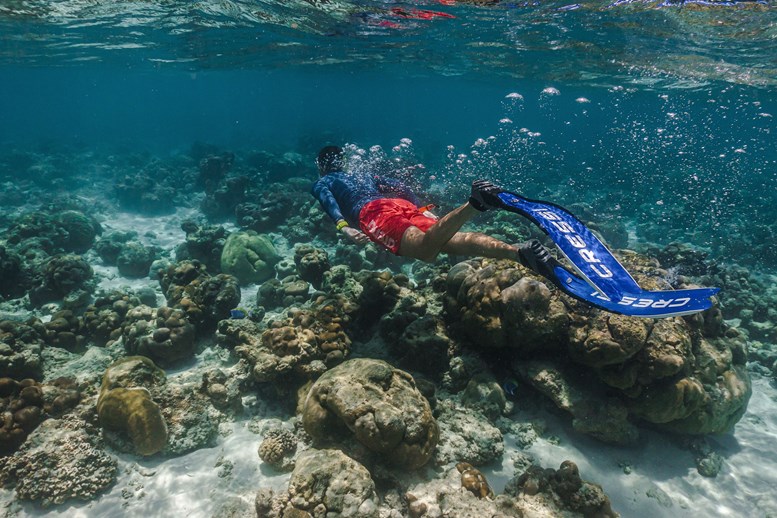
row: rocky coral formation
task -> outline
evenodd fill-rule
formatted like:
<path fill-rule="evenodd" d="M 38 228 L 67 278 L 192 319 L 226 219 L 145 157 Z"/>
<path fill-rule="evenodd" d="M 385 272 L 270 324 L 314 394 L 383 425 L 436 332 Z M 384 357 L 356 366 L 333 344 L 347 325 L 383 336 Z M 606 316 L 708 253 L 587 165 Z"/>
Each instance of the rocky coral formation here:
<path fill-rule="evenodd" d="M 187 319 L 183 310 L 167 307 L 153 308 L 143 305 L 128 310 L 122 330 L 122 335 L 125 348 L 129 354 L 145 356 L 164 365 L 168 365 L 178 360 L 190 357 L 194 353 L 195 345 L 195 328 Z"/>
<path fill-rule="evenodd" d="M 338 450 L 320 450 L 312 449 L 300 454 L 290 480 L 287 492 L 276 497 L 270 489 L 261 489 L 257 495 L 255 503 L 257 515 L 269 518 L 278 518 L 294 516 L 356 516 L 366 518 L 375 518 L 379 517 L 377 496 L 374 482 L 366 468 Z"/>
<path fill-rule="evenodd" d="M 257 297 L 256 304 L 269 310 L 281 307 L 287 307 L 306 302 L 310 297 L 310 284 L 296 275 L 291 275 L 280 279 L 271 279 L 262 283 L 257 292 Z"/>
<path fill-rule="evenodd" d="M 60 310 L 53 314 L 50 321 L 44 324 L 46 332 L 44 339 L 48 345 L 73 350 L 82 345 L 85 339 L 83 332 L 83 319 L 77 316 L 70 310 Z"/>
<path fill-rule="evenodd" d="M 557 503 L 560 509 L 573 511 L 587 517 L 591 516 L 615 518 L 619 515 L 612 510 L 609 499 L 602 490 L 601 486 L 584 481 L 580 477 L 578 467 L 572 461 L 563 461 L 557 471 L 550 468 L 544 469 L 538 466 L 531 466 L 527 471 L 510 481 L 505 489 L 506 493 L 513 496 L 526 498 L 544 494 L 546 501 Z"/>
<path fill-rule="evenodd" d="M 14 452 L 34 429 L 48 417 L 59 417 L 79 403 L 81 395 L 80 389 L 73 379 L 59 378 L 43 385 L 29 378 L 18 381 L 11 378 L 0 378 L 0 455 L 6 455 Z"/>
<path fill-rule="evenodd" d="M 475 344 L 490 347 L 509 347 L 517 354 L 528 355 L 540 349 L 546 354 L 554 350 L 561 350 L 567 339 L 570 317 L 564 300 L 526 270 L 508 262 L 490 262 L 468 261 L 455 265 L 449 272 L 447 278 L 446 310 L 449 322 L 453 328 Z"/>
<path fill-rule="evenodd" d="M 272 242 L 268 237 L 249 230 L 232 234 L 226 239 L 221 258 L 221 271 L 236 277 L 241 284 L 247 284 L 260 283 L 269 279 L 275 275 L 274 266 L 280 258 Z"/>
<path fill-rule="evenodd" d="M 186 220 L 181 225 L 182 230 L 186 233 L 186 241 L 176 248 L 176 261 L 193 260 L 201 262 L 206 266 L 208 273 L 213 274 L 221 273 L 221 257 L 229 233 L 223 226 L 207 225 L 201 225 L 192 220 Z"/>
<path fill-rule="evenodd" d="M 259 233 L 269 232 L 287 222 L 292 215 L 302 213 L 301 208 L 309 204 L 310 200 L 308 193 L 309 185 L 296 189 L 287 183 L 283 184 L 273 183 L 263 188 L 262 195 L 249 202 L 239 204 L 234 208 L 238 225 L 243 228 L 253 230 Z"/>
<path fill-rule="evenodd" d="M 14 455 L 0 458 L 0 486 L 14 485 L 16 495 L 19 499 L 35 501 L 45 507 L 63 503 L 69 500 L 89 501 L 114 483 L 117 475 L 117 461 L 101 449 L 99 429 L 73 416 L 66 416 L 60 419 L 48 419 L 32 432 L 20 449 Z"/>
<path fill-rule="evenodd" d="M 46 331 L 42 323 L 37 319 L 31 319 L 26 322 L 19 322 L 7 320 L 0 321 L 0 372 L 9 377 L 17 379 L 32 378 L 38 380 L 42 377 L 43 369 L 41 352 L 44 345 L 44 338 Z"/>
<path fill-rule="evenodd" d="M 293 457 L 297 449 L 298 440 L 292 431 L 281 428 L 277 428 L 266 431 L 263 440 L 258 449 L 258 454 L 262 461 L 270 465 L 280 471 L 287 471 L 294 468 L 294 461 Z"/>
<path fill-rule="evenodd" d="M 311 387 L 301 406 L 303 425 L 316 444 L 340 444 L 351 434 L 364 446 L 380 455 L 388 463 L 410 469 L 420 468 L 431 458 L 439 437 L 439 430 L 428 402 L 417 389 L 412 376 L 382 361 L 367 359 L 354 359 L 345 362 L 323 374 Z"/>
<path fill-rule="evenodd" d="M 215 190 L 233 166 L 235 158 L 234 153 L 229 152 L 225 152 L 217 155 L 214 154 L 203 157 L 199 162 L 199 173 L 197 181 L 199 187 L 203 189 L 207 192 L 211 192 Z"/>
<path fill-rule="evenodd" d="M 92 279 L 94 272 L 88 262 L 81 257 L 76 255 L 65 254 L 51 257 L 45 264 L 37 276 L 36 286 L 31 289 L 29 293 L 31 304 L 39 306 L 47 302 L 63 298 L 72 292 L 81 289 L 91 292 L 92 286 L 87 282 Z"/>
<path fill-rule="evenodd" d="M 442 466 L 454 462 L 466 462 L 473 465 L 481 466 L 501 458 L 504 452 L 504 442 L 502 434 L 487 418 L 478 412 L 464 409 L 453 400 L 440 400 L 437 405 L 435 412 L 439 429 L 439 442 L 434 455 L 435 464 Z"/>
<path fill-rule="evenodd" d="M 124 243 L 117 257 L 116 262 L 119 272 L 122 276 L 130 278 L 142 278 L 148 276 L 151 265 L 157 257 L 158 252 L 155 247 L 148 247 L 137 241 L 129 241 Z"/>
<path fill-rule="evenodd" d="M 159 369 L 147 358 L 140 356 L 122 358 L 110 366 L 105 372 L 97 404 L 97 411 L 100 424 L 105 428 L 125 433 L 130 437 L 136 452 L 141 455 L 152 455 L 162 450 L 167 443 L 168 437 L 167 424 L 157 403 L 153 401 L 147 387 L 164 383 L 165 373 Z"/>
<path fill-rule="evenodd" d="M 0 378 L 0 431 L 0 455 L 6 455 L 13 452 L 23 443 L 26 438 L 44 419 L 43 402 L 43 393 L 40 384 L 29 378 L 19 381 L 9 378 Z"/>
<path fill-rule="evenodd" d="M 29 286 L 29 282 L 28 274 L 23 266 L 22 259 L 17 253 L 10 249 L 0 245 L 0 279 L 4 279 L 0 286 L 0 298 L 15 298 L 23 296 Z"/>
<path fill-rule="evenodd" d="M 525 360 L 515 363 L 515 368 L 524 378 L 574 416 L 573 423 L 577 429 L 606 441 L 620 443 L 634 441 L 637 431 L 629 421 L 643 420 L 669 431 L 697 434 L 723 433 L 731 429 L 745 411 L 750 394 L 750 380 L 745 368 L 744 344 L 740 336 L 722 322 L 717 309 L 686 319 L 641 320 L 603 312 L 586 307 L 527 275 L 525 270 L 505 262 L 480 263 L 469 261 L 451 268 L 445 302 L 448 321 L 463 336 L 480 347 L 510 348 L 516 357 L 550 362 L 539 366 Z M 647 259 L 627 253 L 622 259 L 645 289 L 667 289 L 666 274 Z"/>
<path fill-rule="evenodd" d="M 245 176 L 238 176 L 224 179 L 212 192 L 207 192 L 200 205 L 201 210 L 209 220 L 222 220 L 233 215 L 236 207 L 240 204 L 245 202 L 247 197 L 247 193 L 250 183 L 249 178 Z"/>
<path fill-rule="evenodd" d="M 213 369 L 203 374 L 202 384 L 200 387 L 200 392 L 207 395 L 210 399 L 211 404 L 218 410 L 235 414 L 240 414 L 243 410 L 242 397 L 239 385 L 242 379 L 233 372 L 229 375 L 220 369 Z"/>
<path fill-rule="evenodd" d="M 288 381 L 298 379 L 302 382 L 316 378 L 328 369 L 342 362 L 349 354 L 351 342 L 343 327 L 345 317 L 335 303 L 325 303 L 308 309 L 291 309 L 286 319 L 273 322 L 268 329 L 261 331 L 257 324 L 249 320 L 224 320 L 219 323 L 217 337 L 220 343 L 232 349 L 251 366 L 254 379 L 260 382 L 267 382 L 282 379 Z"/>
<path fill-rule="evenodd" d="M 83 322 L 86 334 L 93 343 L 101 346 L 118 339 L 121 335 L 123 325 L 128 312 L 141 304 L 140 299 L 135 296 L 119 290 L 109 292 L 98 295 L 92 304 L 87 307 L 83 316 Z"/>
<path fill-rule="evenodd" d="M 330 264 L 328 255 L 325 250 L 308 245 L 297 245 L 295 248 L 294 259 L 297 269 L 300 278 L 310 283 L 315 287 L 320 288 L 323 280 L 324 273 L 330 269 Z"/>
<path fill-rule="evenodd" d="M 622 400 L 607 396 L 606 391 L 594 377 L 579 373 L 571 366 L 565 369 L 550 362 L 534 361 L 522 361 L 514 363 L 514 370 L 520 374 L 521 378 L 551 400 L 556 406 L 572 415 L 572 425 L 575 430 L 592 436 L 605 442 L 615 444 L 631 444 L 637 441 L 639 434 L 637 427 L 629 420 L 629 413 L 626 405 Z"/>
<path fill-rule="evenodd" d="M 48 254 L 69 253 L 82 254 L 91 248 L 101 228 L 95 220 L 83 212 L 74 210 L 53 210 L 49 208 L 42 209 L 24 214 L 15 220 L 6 233 L 6 239 L 8 244 L 17 246 L 28 240 L 38 240 Z"/>
<path fill-rule="evenodd" d="M 105 264 L 109 266 L 116 266 L 118 258 L 125 244 L 131 241 L 137 237 L 137 232 L 131 231 L 126 232 L 118 231 L 114 231 L 105 234 L 95 243 L 94 248 L 97 253 Z"/>
<path fill-rule="evenodd" d="M 114 193 L 122 208 L 129 210 L 151 215 L 166 214 L 174 212 L 176 207 L 176 190 L 172 181 L 159 171 L 142 171 L 135 174 L 123 176 L 117 180 L 114 186 Z"/>
<path fill-rule="evenodd" d="M 215 328 L 216 324 L 221 320 L 229 317 L 230 311 L 240 303 L 241 294 L 237 279 L 231 275 L 223 274 L 212 276 L 208 274 L 203 263 L 196 261 L 183 261 L 169 266 L 160 276 L 160 284 L 170 307 L 183 310 L 190 322 L 196 327 L 198 331 L 207 332 Z"/>

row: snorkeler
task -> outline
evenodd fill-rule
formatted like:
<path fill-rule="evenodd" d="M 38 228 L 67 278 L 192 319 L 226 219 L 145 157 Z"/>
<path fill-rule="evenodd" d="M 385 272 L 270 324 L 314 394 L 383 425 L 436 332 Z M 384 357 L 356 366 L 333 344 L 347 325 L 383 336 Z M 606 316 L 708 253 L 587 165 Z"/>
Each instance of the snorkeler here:
<path fill-rule="evenodd" d="M 442 252 L 460 256 L 476 256 L 514 260 L 547 277 L 555 261 L 536 239 L 518 248 L 482 233 L 458 231 L 467 221 L 480 212 L 493 208 L 499 188 L 484 180 L 473 182 L 471 196 L 467 202 L 440 218 L 431 213 L 432 205 L 423 206 L 417 196 L 400 181 L 366 173 L 344 173 L 344 151 L 336 146 L 327 146 L 319 152 L 317 160 L 320 178 L 313 186 L 312 193 L 335 223 L 337 230 L 356 243 L 362 244 L 370 240 L 395 254 L 431 262 Z"/>
<path fill-rule="evenodd" d="M 483 180 L 473 182 L 470 196 L 467 202 L 440 218 L 431 213 L 432 205 L 422 206 L 417 196 L 400 181 L 363 172 L 348 174 L 344 172 L 345 158 L 343 150 L 336 146 L 327 146 L 320 151 L 317 158 L 320 178 L 313 184 L 312 193 L 335 223 L 337 229 L 356 243 L 363 244 L 370 240 L 395 254 L 431 262 L 442 252 L 460 256 L 476 256 L 514 260 L 546 278 L 568 295 L 604 310 L 637 317 L 654 318 L 688 315 L 709 309 L 719 288 L 697 288 L 661 291 L 644 291 L 601 241 L 579 220 L 565 209 L 553 203 L 528 199 Z M 571 263 L 573 270 L 566 268 L 536 239 L 514 246 L 482 233 L 460 231 L 461 227 L 477 213 L 492 209 L 499 209 L 515 213 L 530 220 L 551 238 L 562 255 Z"/>

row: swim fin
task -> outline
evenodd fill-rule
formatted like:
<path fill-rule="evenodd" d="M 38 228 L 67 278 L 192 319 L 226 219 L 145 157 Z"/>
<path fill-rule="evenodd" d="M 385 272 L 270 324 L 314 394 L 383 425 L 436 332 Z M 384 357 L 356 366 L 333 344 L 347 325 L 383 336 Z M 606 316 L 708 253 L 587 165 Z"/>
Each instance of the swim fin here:
<path fill-rule="evenodd" d="M 502 209 L 522 215 L 537 225 L 550 237 L 576 270 L 575 275 L 545 253 L 537 252 L 545 249 L 541 246 L 521 251 L 528 261 L 543 264 L 532 268 L 551 280 L 567 294 L 604 310 L 632 316 L 654 318 L 684 315 L 706 310 L 712 306 L 711 297 L 718 292 L 719 288 L 707 288 L 654 292 L 643 290 L 601 241 L 578 219 L 564 208 L 552 203 L 528 199 L 507 191 L 502 191 L 497 196 Z"/>

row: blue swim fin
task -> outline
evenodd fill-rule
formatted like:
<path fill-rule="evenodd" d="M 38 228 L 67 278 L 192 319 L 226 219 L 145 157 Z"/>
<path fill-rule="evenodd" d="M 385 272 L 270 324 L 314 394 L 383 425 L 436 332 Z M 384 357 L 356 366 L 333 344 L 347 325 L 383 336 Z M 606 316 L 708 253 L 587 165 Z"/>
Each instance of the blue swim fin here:
<path fill-rule="evenodd" d="M 528 199 L 507 191 L 502 191 L 497 196 L 503 209 L 526 217 L 538 226 L 550 237 L 576 270 L 576 275 L 559 264 L 554 264 L 551 270 L 556 278 L 551 280 L 567 294 L 607 311 L 633 316 L 657 318 L 690 314 L 708 309 L 712 306 L 711 297 L 718 292 L 719 288 L 703 288 L 699 289 L 651 292 L 643 290 L 601 241 L 578 219 L 564 208 L 549 202 Z"/>

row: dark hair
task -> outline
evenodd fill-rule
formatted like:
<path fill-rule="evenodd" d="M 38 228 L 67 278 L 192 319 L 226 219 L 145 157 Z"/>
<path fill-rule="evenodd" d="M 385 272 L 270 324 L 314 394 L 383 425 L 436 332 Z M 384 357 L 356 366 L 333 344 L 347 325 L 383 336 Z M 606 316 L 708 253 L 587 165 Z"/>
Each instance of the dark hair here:
<path fill-rule="evenodd" d="M 344 154 L 343 149 L 337 146 L 326 146 L 320 150 L 316 161 L 322 176 L 332 172 L 342 170 L 344 165 Z"/>

